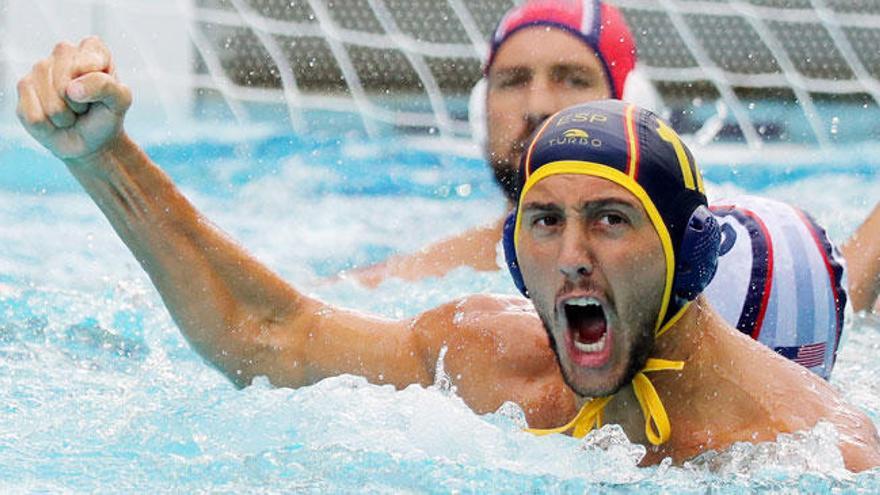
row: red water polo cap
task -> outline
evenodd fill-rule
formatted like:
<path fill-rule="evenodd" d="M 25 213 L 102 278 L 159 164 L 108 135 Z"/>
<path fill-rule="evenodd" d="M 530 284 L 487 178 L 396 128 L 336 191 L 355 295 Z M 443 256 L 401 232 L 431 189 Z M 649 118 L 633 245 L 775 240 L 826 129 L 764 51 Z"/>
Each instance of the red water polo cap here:
<path fill-rule="evenodd" d="M 634 68 L 637 59 L 635 42 L 620 12 L 616 7 L 598 0 L 529 0 L 509 10 L 500 22 L 492 36 L 490 50 L 484 69 L 484 75 L 488 73 L 499 48 L 513 33 L 528 27 L 540 25 L 558 28 L 570 32 L 593 49 L 603 65 L 615 98 L 621 99 L 627 77 Z"/>

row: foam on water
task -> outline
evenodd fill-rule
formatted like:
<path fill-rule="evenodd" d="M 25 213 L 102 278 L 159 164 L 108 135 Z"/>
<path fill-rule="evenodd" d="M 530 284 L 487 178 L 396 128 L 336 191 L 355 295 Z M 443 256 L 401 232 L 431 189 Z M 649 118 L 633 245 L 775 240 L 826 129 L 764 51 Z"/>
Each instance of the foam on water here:
<path fill-rule="evenodd" d="M 477 416 L 454 394 L 455 376 L 428 387 L 411 386 L 399 391 L 346 375 L 296 390 L 272 387 L 264 378 L 239 391 L 189 349 L 145 275 L 88 198 L 73 188 L 42 189 L 33 181 L 27 185 L 5 183 L 0 196 L 0 491 L 155 492 L 486 492 L 698 492 L 739 493 L 745 490 L 879 490 L 878 472 L 853 475 L 843 470 L 833 428 L 824 425 L 763 445 L 738 445 L 724 453 L 708 453 L 682 466 L 637 467 L 645 449 L 629 443 L 618 427 L 608 426 L 579 441 L 565 436 L 536 437 L 522 432 L 523 414 L 510 403 L 494 414 Z M 516 293 L 505 273 L 478 273 L 462 268 L 442 279 L 410 283 L 391 279 L 372 291 L 347 280 L 334 284 L 319 283 L 338 269 L 374 262 L 395 251 L 410 251 L 468 227 L 494 220 L 500 213 L 501 196 L 491 189 L 491 179 L 478 160 L 454 160 L 406 172 L 420 157 L 373 144 L 305 143 L 285 153 L 254 143 L 234 158 L 204 152 L 196 142 L 164 155 L 188 196 L 206 215 L 292 283 L 334 304 L 402 318 L 471 292 Z M 844 173 L 767 186 L 761 193 L 798 203 L 826 223 L 837 241 L 846 238 L 880 195 L 880 183 Z M 831 383 L 880 422 L 880 383 L 874 371 L 880 340 L 880 326 L 869 317 L 850 324 Z M 712 194 L 740 193 L 741 188 L 715 183 Z M 209 165 L 182 166 L 193 156 L 205 156 Z"/>

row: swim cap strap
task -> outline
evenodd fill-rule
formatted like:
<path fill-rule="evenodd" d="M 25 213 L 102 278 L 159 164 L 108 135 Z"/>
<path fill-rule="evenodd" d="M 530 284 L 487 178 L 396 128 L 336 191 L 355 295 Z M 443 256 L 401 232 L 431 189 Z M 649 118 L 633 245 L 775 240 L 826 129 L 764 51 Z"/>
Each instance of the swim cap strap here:
<path fill-rule="evenodd" d="M 686 311 L 694 301 L 687 301 L 681 305 L 681 306 L 655 334 L 655 338 L 661 336 L 673 327 L 684 315 Z"/>
<path fill-rule="evenodd" d="M 556 428 L 546 429 L 528 428 L 524 431 L 540 436 L 557 433 L 565 433 L 573 429 L 572 435 L 576 438 L 581 438 L 594 428 L 601 427 L 601 418 L 604 408 L 613 397 L 614 396 L 595 398 L 588 401 L 582 406 L 575 418 L 565 425 Z"/>
<path fill-rule="evenodd" d="M 641 372 L 637 373 L 632 381 L 634 392 L 642 410 L 645 421 L 645 432 L 648 439 L 653 445 L 660 445 L 666 442 L 671 434 L 671 426 L 665 409 L 654 386 L 644 373 L 649 372 L 667 370 L 681 370 L 685 362 L 650 358 Z"/>
<path fill-rule="evenodd" d="M 671 428 L 667 413 L 653 385 L 644 373 L 667 370 L 682 370 L 685 362 L 649 358 L 645 366 L 634 378 L 632 382 L 635 395 L 639 403 L 646 422 L 645 430 L 648 440 L 654 445 L 660 445 L 668 440 L 671 434 Z M 595 398 L 585 403 L 572 421 L 560 427 L 547 429 L 528 428 L 524 431 L 540 436 L 557 433 L 565 433 L 572 429 L 572 436 L 576 438 L 582 438 L 591 431 L 602 426 L 602 417 L 604 409 L 614 396 Z"/>

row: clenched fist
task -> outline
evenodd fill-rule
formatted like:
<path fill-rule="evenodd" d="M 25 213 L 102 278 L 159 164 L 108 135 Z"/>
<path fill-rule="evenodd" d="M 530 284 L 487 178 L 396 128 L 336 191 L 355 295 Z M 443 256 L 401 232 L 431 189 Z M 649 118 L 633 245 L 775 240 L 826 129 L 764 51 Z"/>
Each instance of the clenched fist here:
<path fill-rule="evenodd" d="M 64 42 L 57 44 L 49 57 L 36 63 L 30 73 L 23 77 L 18 84 L 19 99 L 17 113 L 20 120 L 28 132 L 40 143 L 62 160 L 75 160 L 99 153 L 109 147 L 121 135 L 124 116 L 131 104 L 132 97 L 129 88 L 118 81 L 109 49 L 96 37 L 89 37 L 82 40 L 77 46 Z"/>

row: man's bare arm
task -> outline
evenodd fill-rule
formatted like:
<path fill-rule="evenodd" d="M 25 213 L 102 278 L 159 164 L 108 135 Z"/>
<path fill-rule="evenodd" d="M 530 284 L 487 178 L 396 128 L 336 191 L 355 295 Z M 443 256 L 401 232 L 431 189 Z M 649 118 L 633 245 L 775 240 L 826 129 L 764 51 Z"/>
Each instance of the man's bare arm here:
<path fill-rule="evenodd" d="M 194 348 L 238 384 L 248 384 L 254 375 L 267 375 L 274 384 L 294 386 L 311 383 L 324 377 L 347 372 L 401 385 L 428 381 L 431 369 L 406 323 L 366 317 L 357 313 L 336 311 L 297 292 L 217 229 L 180 193 L 173 183 L 123 131 L 123 118 L 131 103 L 130 91 L 115 78 L 110 52 L 97 38 L 88 38 L 77 46 L 65 43 L 58 44 L 50 57 L 41 61 L 19 82 L 19 119 L 33 137 L 62 160 L 99 207 L 153 281 L 175 321 Z"/>
<path fill-rule="evenodd" d="M 150 277 L 175 321 L 195 350 L 239 384 L 247 384 L 254 375 L 264 374 L 274 381 L 284 364 L 274 362 L 279 350 L 290 348 L 285 341 L 295 341 L 307 311 L 321 311 L 320 305 L 297 292 L 238 246 L 204 218 L 178 190 L 167 176 L 126 135 L 122 134 L 111 146 L 95 155 L 65 161 L 68 168 L 100 208 L 120 237 Z M 289 375 L 285 381 L 295 385 L 296 377 Z M 309 382 L 307 373 L 299 378 Z"/>
<path fill-rule="evenodd" d="M 847 263 L 849 282 L 849 293 L 854 311 L 870 311 L 878 301 L 880 294 L 880 204 L 878 204 L 864 222 L 853 235 L 842 247 L 843 254 Z"/>

